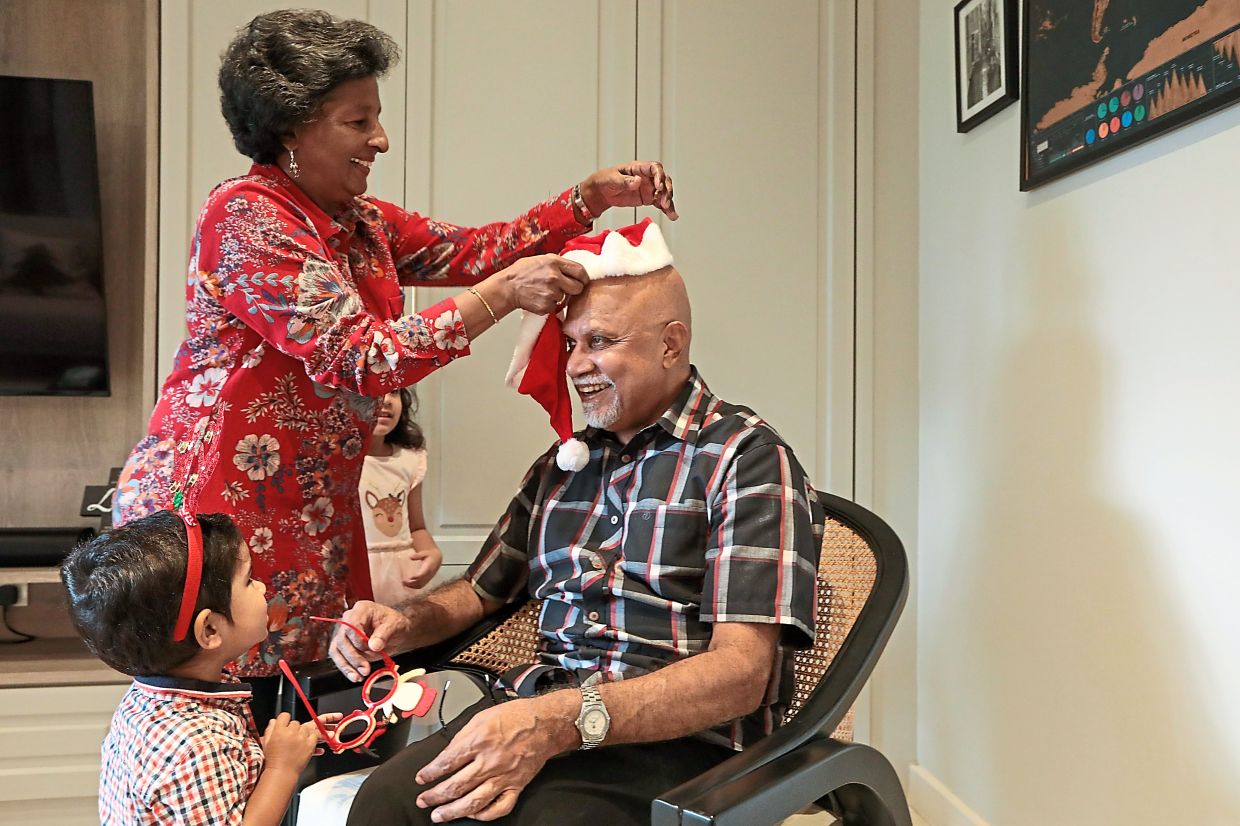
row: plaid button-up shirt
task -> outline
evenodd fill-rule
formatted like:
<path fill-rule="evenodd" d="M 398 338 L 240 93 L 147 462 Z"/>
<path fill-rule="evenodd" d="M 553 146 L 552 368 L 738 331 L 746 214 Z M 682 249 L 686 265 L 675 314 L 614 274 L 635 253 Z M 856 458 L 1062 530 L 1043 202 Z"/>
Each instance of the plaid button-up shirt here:
<path fill-rule="evenodd" d="M 263 766 L 263 753 L 249 708 L 250 686 L 239 683 L 212 683 L 168 677 L 138 677 L 119 704 L 102 747 L 99 801 L 100 822 L 104 826 L 172 824 L 224 826 L 241 823 L 249 796 L 256 785 Z"/>
<path fill-rule="evenodd" d="M 784 627 L 778 660 L 761 707 L 751 715 L 702 735 L 737 749 L 777 727 L 793 689 L 793 648 L 811 645 L 814 633 L 815 587 L 824 515 L 804 470 L 776 432 L 751 410 L 716 399 L 694 369 L 682 393 L 661 418 L 622 446 L 610 432 L 589 428 L 582 437 L 590 448 L 590 464 L 577 473 L 559 470 L 553 447 L 533 465 L 466 576 L 482 598 L 502 603 L 531 596 L 542 601 L 540 662 L 503 676 L 510 692 L 526 697 L 551 684 L 638 676 L 707 649 L 715 622 L 776 623 Z"/>

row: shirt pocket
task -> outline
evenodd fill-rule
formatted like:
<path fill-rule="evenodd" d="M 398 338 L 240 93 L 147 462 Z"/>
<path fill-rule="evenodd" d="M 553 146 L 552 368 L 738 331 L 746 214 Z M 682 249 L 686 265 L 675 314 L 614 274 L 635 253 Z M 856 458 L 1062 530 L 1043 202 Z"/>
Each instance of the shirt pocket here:
<path fill-rule="evenodd" d="M 646 506 L 640 505 L 630 513 L 627 524 L 622 567 L 626 575 L 646 583 L 655 594 L 679 602 L 700 602 L 709 527 L 705 505 L 692 503 L 652 504 Z"/>

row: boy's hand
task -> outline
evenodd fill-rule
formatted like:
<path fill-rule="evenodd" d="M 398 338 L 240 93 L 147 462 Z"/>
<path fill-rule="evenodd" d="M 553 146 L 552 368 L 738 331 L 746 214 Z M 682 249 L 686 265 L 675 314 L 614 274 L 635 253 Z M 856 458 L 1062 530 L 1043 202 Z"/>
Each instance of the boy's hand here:
<path fill-rule="evenodd" d="M 269 722 L 261 741 L 265 757 L 265 771 L 286 771 L 298 775 L 314 754 L 319 741 L 319 732 L 314 722 L 296 723 L 286 711 Z"/>
<path fill-rule="evenodd" d="M 410 554 L 409 559 L 413 563 L 408 570 L 408 576 L 403 579 L 402 583 L 406 588 L 419 589 L 425 587 L 437 573 L 442 564 L 442 554 L 438 547 L 434 546 L 421 550 L 415 550 Z"/>

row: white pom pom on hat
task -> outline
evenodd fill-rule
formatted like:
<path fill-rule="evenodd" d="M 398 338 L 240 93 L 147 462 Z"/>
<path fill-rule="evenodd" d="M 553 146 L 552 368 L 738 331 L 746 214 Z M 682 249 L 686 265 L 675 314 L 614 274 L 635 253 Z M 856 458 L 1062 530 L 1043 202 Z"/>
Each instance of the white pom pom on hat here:
<path fill-rule="evenodd" d="M 559 314 L 539 315 L 524 312 L 513 357 L 505 379 L 507 385 L 539 402 L 548 412 L 551 424 L 561 441 L 557 454 L 557 465 L 564 471 L 580 471 L 589 462 L 589 450 L 585 444 L 573 436 L 572 411 L 566 376 L 568 353 L 565 347 Z M 561 255 L 582 265 L 591 279 L 644 275 L 671 265 L 674 261 L 659 227 L 648 218 L 637 224 L 592 236 L 574 238 L 567 243 Z"/>

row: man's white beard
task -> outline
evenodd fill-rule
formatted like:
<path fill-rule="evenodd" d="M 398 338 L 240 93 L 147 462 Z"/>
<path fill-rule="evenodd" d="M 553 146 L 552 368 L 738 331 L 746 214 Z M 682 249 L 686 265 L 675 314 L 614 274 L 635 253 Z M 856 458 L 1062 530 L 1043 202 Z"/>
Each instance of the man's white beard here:
<path fill-rule="evenodd" d="M 618 398 L 611 404 L 601 408 L 585 410 L 585 418 L 587 425 L 599 429 L 608 430 L 619 419 L 621 411 L 621 405 Z"/>
<path fill-rule="evenodd" d="M 585 384 L 600 383 L 608 383 L 609 389 L 600 392 L 611 394 L 611 403 L 604 405 L 593 403 L 582 400 L 583 411 L 587 425 L 593 428 L 607 430 L 619 419 L 622 409 L 622 405 L 614 384 L 607 378 L 600 374 L 596 376 L 591 376 L 588 381 L 578 379 L 577 383 Z"/>

